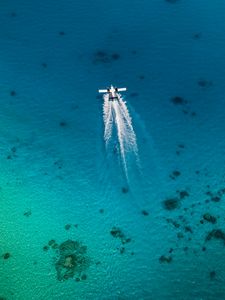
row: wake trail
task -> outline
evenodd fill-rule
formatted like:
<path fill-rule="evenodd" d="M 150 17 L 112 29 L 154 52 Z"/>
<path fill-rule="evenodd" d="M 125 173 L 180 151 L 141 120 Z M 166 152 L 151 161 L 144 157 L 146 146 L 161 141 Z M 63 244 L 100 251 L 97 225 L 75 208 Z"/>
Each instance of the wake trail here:
<path fill-rule="evenodd" d="M 153 195 L 156 185 L 159 190 L 160 188 L 160 180 L 158 180 L 158 172 L 155 172 L 155 164 L 154 162 L 156 158 L 155 151 L 142 120 L 130 104 L 128 108 L 128 106 L 120 94 L 118 92 L 115 98 L 110 97 L 109 92 L 103 95 L 103 114 L 104 130 L 103 128 L 106 154 L 107 159 L 104 168 L 105 172 L 103 180 L 106 189 L 107 184 L 109 184 L 107 191 L 109 194 L 113 192 L 113 189 L 121 189 L 121 187 L 128 187 L 130 198 L 140 212 L 144 207 L 148 208 L 150 204 L 149 195 Z M 142 144 L 138 146 L 137 139 L 137 135 L 142 140 Z M 141 160 L 140 161 L 139 152 L 141 156 Z"/>
<path fill-rule="evenodd" d="M 103 113 L 104 127 L 105 125 L 104 135 L 104 139 L 107 145 L 111 137 L 112 133 L 113 118 L 112 113 L 112 104 L 110 100 L 109 102 L 109 98 L 108 95 L 104 95 Z"/>
<path fill-rule="evenodd" d="M 119 93 L 118 95 L 118 99 L 112 101 L 109 97 L 109 94 L 105 94 L 104 97 L 103 110 L 104 132 L 104 138 L 107 149 L 110 144 L 110 142 L 114 144 L 117 143 L 119 147 L 119 153 L 122 163 L 125 175 L 127 182 L 129 182 L 128 169 L 128 161 L 129 157 L 133 154 L 135 156 L 137 165 L 139 165 L 139 161 L 137 141 L 135 132 L 133 128 L 131 116 L 130 115 L 126 103 L 123 99 Z M 116 137 L 114 138 L 113 132 L 116 132 Z"/>
<path fill-rule="evenodd" d="M 117 133 L 119 142 L 120 151 L 123 165 L 127 181 L 128 179 L 128 175 L 127 164 L 125 154 L 125 146 L 127 141 L 126 138 L 126 134 L 125 127 L 122 117 L 121 119 L 121 115 L 118 105 L 119 107 L 118 102 L 114 102 L 113 105 L 115 113 L 115 121 L 117 129 Z"/>

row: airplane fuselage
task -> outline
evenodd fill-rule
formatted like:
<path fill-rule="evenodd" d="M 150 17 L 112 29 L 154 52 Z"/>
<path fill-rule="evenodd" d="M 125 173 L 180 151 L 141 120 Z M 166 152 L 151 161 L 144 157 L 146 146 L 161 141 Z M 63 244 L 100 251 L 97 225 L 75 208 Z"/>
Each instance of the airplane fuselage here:
<path fill-rule="evenodd" d="M 114 100 L 118 100 L 118 97 L 117 88 L 114 88 L 112 85 L 110 89 L 109 87 L 107 90 L 109 94 L 109 100 L 112 100 L 110 101 Z"/>

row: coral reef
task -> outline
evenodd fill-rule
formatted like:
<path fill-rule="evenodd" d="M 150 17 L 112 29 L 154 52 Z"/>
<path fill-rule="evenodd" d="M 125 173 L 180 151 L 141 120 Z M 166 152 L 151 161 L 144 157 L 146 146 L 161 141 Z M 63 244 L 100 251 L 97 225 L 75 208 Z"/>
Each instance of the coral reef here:
<path fill-rule="evenodd" d="M 112 63 L 110 62 L 115 61 L 119 59 L 120 59 L 120 55 L 117 53 L 108 53 L 105 51 L 100 50 L 96 52 L 95 51 L 93 58 L 93 63 L 95 64 L 99 64 Z"/>
<path fill-rule="evenodd" d="M 224 231 L 223 231 L 220 229 L 214 229 L 208 233 L 205 239 L 207 241 L 211 240 L 212 238 L 216 239 L 220 239 L 221 240 L 225 243 L 225 235 Z"/>
<path fill-rule="evenodd" d="M 79 279 L 79 280 L 76 281 L 80 281 L 80 278 L 84 281 L 87 277 L 87 275 L 82 273 L 89 267 L 90 261 L 90 260 L 87 255 L 87 247 L 83 245 L 79 242 L 77 241 L 67 240 L 59 245 L 59 256 L 55 263 L 55 266 L 57 274 L 57 280 L 62 281 L 75 277 Z"/>
<path fill-rule="evenodd" d="M 171 198 L 164 200 L 163 203 L 164 208 L 168 210 L 173 210 L 179 207 L 180 205 L 180 200 L 177 198 Z"/>
<path fill-rule="evenodd" d="M 5 260 L 10 258 L 11 256 L 12 255 L 8 252 L 7 252 L 3 254 L 3 259 L 5 259 Z"/>
<path fill-rule="evenodd" d="M 216 217 L 215 217 L 208 213 L 206 213 L 203 215 L 203 219 L 207 221 L 208 222 L 213 223 L 211 224 L 215 224 L 217 221 Z"/>
<path fill-rule="evenodd" d="M 110 232 L 113 237 L 118 238 L 121 240 L 122 244 L 125 244 L 130 242 L 132 240 L 129 238 L 127 238 L 120 228 L 116 227 L 113 227 Z"/>
<path fill-rule="evenodd" d="M 173 257 L 169 256 L 162 255 L 161 257 L 160 255 L 159 262 L 162 263 L 171 263 L 172 262 L 172 258 Z"/>

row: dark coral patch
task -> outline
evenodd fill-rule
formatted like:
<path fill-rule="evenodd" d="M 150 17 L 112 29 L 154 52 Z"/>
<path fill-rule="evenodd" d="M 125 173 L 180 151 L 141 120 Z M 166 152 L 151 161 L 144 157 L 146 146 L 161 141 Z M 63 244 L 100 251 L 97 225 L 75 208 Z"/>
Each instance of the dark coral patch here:
<path fill-rule="evenodd" d="M 175 179 L 181 175 L 181 172 L 177 170 L 175 170 L 170 174 L 170 178 L 174 180 Z"/>
<path fill-rule="evenodd" d="M 125 235 L 119 227 L 115 227 L 115 225 L 111 230 L 110 232 L 113 237 L 115 238 L 119 238 L 121 240 L 122 244 L 128 243 L 132 240 L 131 239 L 126 237 Z"/>
<path fill-rule="evenodd" d="M 31 210 L 29 210 L 25 212 L 24 213 L 23 215 L 27 217 L 31 216 L 32 213 Z"/>
<path fill-rule="evenodd" d="M 172 175 L 173 173 L 173 176 L 177 177 L 181 175 L 181 172 L 177 170 L 173 171 Z"/>
<path fill-rule="evenodd" d="M 113 227 L 110 232 L 112 236 L 118 238 L 116 237 L 123 238 L 124 236 L 124 235 L 121 230 L 121 229 L 117 227 Z"/>
<path fill-rule="evenodd" d="M 48 64 L 47 66 L 47 63 L 43 63 L 41 64 L 43 68 L 47 68 Z"/>
<path fill-rule="evenodd" d="M 11 255 L 9 252 L 7 252 L 3 254 L 3 259 L 7 260 L 8 259 L 12 256 Z"/>
<path fill-rule="evenodd" d="M 193 34 L 193 39 L 198 40 L 202 38 L 202 33 L 200 32 Z"/>
<path fill-rule="evenodd" d="M 64 230 L 69 230 L 71 228 L 71 224 L 66 224 L 64 228 L 66 229 Z"/>
<path fill-rule="evenodd" d="M 193 233 L 193 231 L 191 227 L 187 225 L 187 226 L 184 227 L 185 232 Z"/>
<path fill-rule="evenodd" d="M 198 85 L 203 88 L 208 88 L 212 86 L 214 84 L 212 83 L 214 82 L 203 79 L 199 79 L 198 81 Z"/>
<path fill-rule="evenodd" d="M 12 90 L 10 93 L 11 96 L 16 96 L 17 95 L 15 90 Z"/>
<path fill-rule="evenodd" d="M 85 274 L 84 273 L 81 277 L 81 280 L 86 280 L 87 279 L 87 275 Z"/>
<path fill-rule="evenodd" d="M 58 248 L 58 245 L 54 239 L 53 239 L 49 241 L 48 244 L 50 247 L 54 249 Z"/>
<path fill-rule="evenodd" d="M 148 216 L 149 215 L 148 211 L 144 210 L 141 211 L 141 212 L 144 216 Z"/>
<path fill-rule="evenodd" d="M 49 246 L 53 246 L 51 245 L 55 244 L 55 240 L 53 239 L 49 241 L 48 244 Z"/>
<path fill-rule="evenodd" d="M 218 196 L 213 196 L 212 198 L 211 196 L 211 201 L 214 202 L 218 202 L 222 199 Z"/>
<path fill-rule="evenodd" d="M 109 62 L 109 59 L 107 53 L 104 51 L 97 51 L 94 55 L 94 62 L 97 63 L 101 63 L 99 62 L 105 63 Z"/>
<path fill-rule="evenodd" d="M 213 280 L 216 278 L 216 272 L 215 271 L 211 271 L 209 274 L 210 279 Z"/>
<path fill-rule="evenodd" d="M 184 234 L 182 232 L 178 232 L 177 235 L 178 239 L 180 239 L 184 238 Z"/>
<path fill-rule="evenodd" d="M 171 98 L 171 102 L 176 105 L 183 105 L 187 103 L 187 101 L 183 98 L 179 96 L 176 96 Z"/>
<path fill-rule="evenodd" d="M 46 244 L 43 248 L 43 251 L 47 252 L 49 250 L 49 246 L 47 245 Z"/>
<path fill-rule="evenodd" d="M 118 250 L 120 250 L 120 254 L 124 254 L 126 249 L 124 248 L 126 247 L 122 247 Z"/>
<path fill-rule="evenodd" d="M 59 245 L 56 243 L 54 243 L 51 247 L 53 248 L 51 249 L 55 249 L 59 248 Z"/>
<path fill-rule="evenodd" d="M 207 235 L 205 239 L 207 241 L 208 241 L 212 239 L 217 239 L 222 240 L 225 244 L 225 233 L 220 229 L 215 229 L 211 231 L 207 234 Z"/>
<path fill-rule="evenodd" d="M 128 193 L 129 189 L 128 187 L 122 187 L 121 189 L 122 193 L 125 193 L 123 194 Z"/>
<path fill-rule="evenodd" d="M 94 53 L 93 63 L 96 64 L 105 64 L 110 63 L 114 61 L 116 61 L 120 59 L 120 55 L 118 53 L 112 52 L 114 53 L 109 53 L 105 51 L 101 50 L 98 51 Z"/>
<path fill-rule="evenodd" d="M 168 210 L 172 210 L 176 209 L 180 207 L 180 200 L 177 198 L 170 198 L 163 201 L 163 207 Z"/>
<path fill-rule="evenodd" d="M 172 256 L 168 256 L 162 255 L 161 257 L 160 255 L 159 262 L 162 263 L 171 263 L 172 261 Z"/>
<path fill-rule="evenodd" d="M 179 228 L 180 226 L 180 224 L 176 221 L 170 218 L 167 218 L 166 221 L 170 224 L 172 224 L 175 228 Z"/>
<path fill-rule="evenodd" d="M 57 274 L 57 279 L 60 281 L 64 281 L 69 279 L 75 277 L 80 279 L 80 277 L 84 271 L 86 271 L 90 264 L 90 261 L 87 255 L 87 247 L 85 246 L 81 243 L 77 241 L 68 240 L 59 245 L 59 256 L 57 262 L 56 260 L 55 266 Z"/>
<path fill-rule="evenodd" d="M 203 215 L 203 219 L 207 221 L 208 222 L 213 223 L 211 224 L 215 224 L 217 221 L 216 217 L 215 217 L 208 213 L 206 213 Z"/>
<path fill-rule="evenodd" d="M 213 192 L 209 190 L 206 193 L 206 195 L 209 196 L 211 201 L 214 202 L 220 202 L 222 198 L 225 193 L 225 188 L 222 188 L 216 192 Z M 208 185 L 207 188 L 210 188 Z"/>
<path fill-rule="evenodd" d="M 69 124 L 65 121 L 60 121 L 59 123 L 60 127 L 67 127 L 68 125 Z"/>
<path fill-rule="evenodd" d="M 185 190 L 181 190 L 183 191 L 177 191 L 179 195 L 180 199 L 185 199 L 183 198 L 189 197 L 189 193 Z"/>
<path fill-rule="evenodd" d="M 120 57 L 121 56 L 117 53 L 113 53 L 111 56 L 112 60 L 118 60 Z"/>
<path fill-rule="evenodd" d="M 185 145 L 183 144 L 179 144 L 178 147 L 184 149 L 185 147 Z"/>

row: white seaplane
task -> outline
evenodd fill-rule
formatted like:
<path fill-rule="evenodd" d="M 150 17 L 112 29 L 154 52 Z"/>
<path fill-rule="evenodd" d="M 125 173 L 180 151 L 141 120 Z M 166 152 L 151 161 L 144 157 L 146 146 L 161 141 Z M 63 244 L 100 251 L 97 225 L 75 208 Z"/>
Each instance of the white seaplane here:
<path fill-rule="evenodd" d="M 109 95 L 109 100 L 113 101 L 114 100 L 118 100 L 119 95 L 118 92 L 126 91 L 128 89 L 124 88 L 119 88 L 115 87 L 115 89 L 111 84 L 111 87 L 106 89 L 101 89 L 100 88 L 99 93 L 108 93 Z"/>

